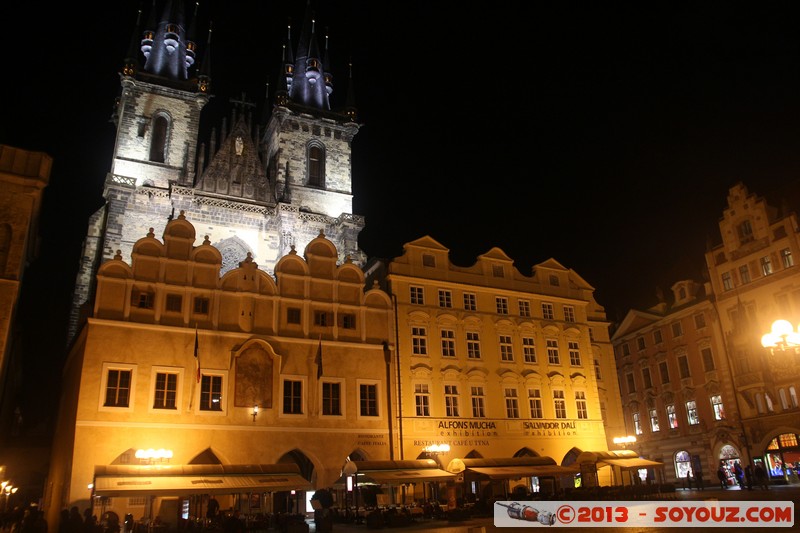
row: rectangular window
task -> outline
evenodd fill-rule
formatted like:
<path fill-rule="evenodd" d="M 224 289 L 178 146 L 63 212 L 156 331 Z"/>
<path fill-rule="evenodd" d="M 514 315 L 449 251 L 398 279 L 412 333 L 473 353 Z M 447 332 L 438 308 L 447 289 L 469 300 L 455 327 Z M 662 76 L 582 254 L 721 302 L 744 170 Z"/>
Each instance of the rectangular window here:
<path fill-rule="evenodd" d="M 484 394 L 483 387 L 479 386 L 472 386 L 471 389 L 472 416 L 476 418 L 485 418 L 485 407 Z"/>
<path fill-rule="evenodd" d="M 459 415 L 458 397 L 457 386 L 455 385 L 445 385 L 445 400 L 446 416 L 451 417 L 458 417 Z"/>
<path fill-rule="evenodd" d="M 540 389 L 529 389 L 528 392 L 530 413 L 530 417 L 534 419 L 539 419 L 543 418 L 542 398 Z"/>
<path fill-rule="evenodd" d="M 546 342 L 547 349 L 548 359 L 549 364 L 554 365 L 560 365 L 560 358 L 558 346 L 558 341 L 554 339 L 547 339 Z"/>
<path fill-rule="evenodd" d="M 123 370 L 113 369 L 108 371 L 107 377 L 105 401 L 104 406 L 109 407 L 129 407 L 129 403 L 130 397 L 132 372 L 129 370 Z"/>
<path fill-rule="evenodd" d="M 642 369 L 642 373 L 643 385 L 645 390 L 650 389 L 653 387 L 651 378 L 650 369 L 648 368 L 644 368 Z"/>
<path fill-rule="evenodd" d="M 348 313 L 344 313 L 339 315 L 339 319 L 340 323 L 339 326 L 343 329 L 356 329 L 356 318 L 355 314 Z"/>
<path fill-rule="evenodd" d="M 516 419 L 520 417 L 519 410 L 517 393 L 516 389 L 510 388 L 505 388 L 504 391 L 504 395 L 506 408 L 506 412 L 507 418 Z"/>
<path fill-rule="evenodd" d="M 416 416 L 422 416 L 426 417 L 430 416 L 430 396 L 428 384 L 415 384 L 415 396 Z"/>
<path fill-rule="evenodd" d="M 332 325 L 332 317 L 331 313 L 323 311 L 314 311 L 314 325 L 320 327 L 328 327 Z"/>
<path fill-rule="evenodd" d="M 463 295 L 464 309 L 468 311 L 477 311 L 477 306 L 476 301 L 477 301 L 475 293 L 464 293 Z"/>
<path fill-rule="evenodd" d="M 563 390 L 554 390 L 553 393 L 555 416 L 555 418 L 560 419 L 565 419 L 567 415 L 566 414 L 566 407 L 565 394 Z"/>
<path fill-rule="evenodd" d="M 706 325 L 705 314 L 701 313 L 699 314 L 694 315 L 694 320 L 695 328 L 699 330 L 700 329 L 704 328 Z"/>
<path fill-rule="evenodd" d="M 524 360 L 525 363 L 536 363 L 535 341 L 533 337 L 523 337 L 522 340 Z"/>
<path fill-rule="evenodd" d="M 699 419 L 696 405 L 696 401 L 686 401 L 687 420 L 690 425 L 695 425 L 699 424 Z"/>
<path fill-rule="evenodd" d="M 574 341 L 568 341 L 568 350 L 570 362 L 570 366 L 581 366 L 582 363 L 580 353 L 579 347 L 579 343 Z"/>
<path fill-rule="evenodd" d="M 519 314 L 520 317 L 531 317 L 531 308 L 530 301 L 526 300 L 518 300 Z"/>
<path fill-rule="evenodd" d="M 469 359 L 481 359 L 480 345 L 479 334 L 476 332 L 466 332 L 467 346 L 467 353 Z"/>
<path fill-rule="evenodd" d="M 169 312 L 182 312 L 182 295 L 168 294 L 166 298 L 165 310 Z"/>
<path fill-rule="evenodd" d="M 622 345 L 622 356 L 629 356 L 630 354 L 630 348 L 628 344 L 626 343 Z"/>
<path fill-rule="evenodd" d="M 507 315 L 509 314 L 508 303 L 508 298 L 504 297 L 495 297 L 496 305 L 496 314 Z"/>
<path fill-rule="evenodd" d="M 132 306 L 142 309 L 153 309 L 155 296 L 153 292 L 133 291 L 132 294 Z"/>
<path fill-rule="evenodd" d="M 439 303 L 439 307 L 446 308 L 453 308 L 452 299 L 452 291 L 448 290 L 441 289 L 438 291 Z"/>
<path fill-rule="evenodd" d="M 633 413 L 633 419 L 634 431 L 636 435 L 641 435 L 643 434 L 643 430 L 641 424 L 640 417 L 639 413 Z"/>
<path fill-rule="evenodd" d="M 600 365 L 599 360 L 595 359 L 594 360 L 594 367 L 596 375 L 596 379 L 598 380 L 602 380 L 601 366 Z"/>
<path fill-rule="evenodd" d="M 283 414 L 303 414 L 302 391 L 302 381 L 285 379 L 284 381 L 283 398 Z"/>
<path fill-rule="evenodd" d="M 541 305 L 543 319 L 552 320 L 554 319 L 554 307 L 552 303 L 544 302 Z"/>
<path fill-rule="evenodd" d="M 671 404 L 666 406 L 666 410 L 668 417 L 668 421 L 670 429 L 676 429 L 678 426 L 678 419 L 676 414 L 676 410 L 674 405 Z"/>
<path fill-rule="evenodd" d="M 577 419 L 588 419 L 587 401 L 585 395 L 585 391 L 575 391 L 575 396 L 577 415 Z"/>
<path fill-rule="evenodd" d="M 513 350 L 511 336 L 505 335 L 499 335 L 499 343 L 501 356 L 501 360 L 505 362 L 510 362 L 514 360 L 513 355 Z"/>
<path fill-rule="evenodd" d="M 203 374 L 201 377 L 201 383 L 200 402 L 199 409 L 202 411 L 222 411 L 222 393 L 223 377 L 219 375 L 211 375 Z"/>
<path fill-rule="evenodd" d="M 646 345 L 644 337 L 640 336 L 639 338 L 638 336 L 636 340 L 637 344 L 637 349 L 641 351 L 646 349 Z"/>
<path fill-rule="evenodd" d="M 427 355 L 427 335 L 425 327 L 412 327 L 412 351 L 413 355 Z"/>
<path fill-rule="evenodd" d="M 683 355 L 678 357 L 679 374 L 681 379 L 685 379 L 690 377 L 691 375 L 687 356 Z"/>
<path fill-rule="evenodd" d="M 671 325 L 673 339 L 674 338 L 680 337 L 683 335 L 683 331 L 681 322 L 676 322 Z"/>
<path fill-rule="evenodd" d="M 662 384 L 669 384 L 670 380 L 668 365 L 666 361 L 659 362 L 659 371 Z"/>
<path fill-rule="evenodd" d="M 626 380 L 628 393 L 632 393 L 636 392 L 635 380 L 634 377 L 633 373 L 627 373 L 626 376 Z"/>
<path fill-rule="evenodd" d="M 743 265 L 739 267 L 739 274 L 742 284 L 745 284 L 750 282 L 750 274 L 748 265 Z"/>
<path fill-rule="evenodd" d="M 655 409 L 650 409 L 649 414 L 650 418 L 651 430 L 653 433 L 660 431 L 659 424 L 657 410 Z"/>
<path fill-rule="evenodd" d="M 502 278 L 504 277 L 504 269 L 502 265 L 492 265 L 492 269 L 493 277 Z"/>
<path fill-rule="evenodd" d="M 424 305 L 424 292 L 423 287 L 415 286 L 410 286 L 410 303 L 418 305 Z"/>
<path fill-rule="evenodd" d="M 737 226 L 737 234 L 740 240 L 740 244 L 744 244 L 750 242 L 754 240 L 754 236 L 752 226 L 749 220 L 745 220 Z"/>
<path fill-rule="evenodd" d="M 783 267 L 787 268 L 794 266 L 792 253 L 790 249 L 786 247 L 786 249 L 781 250 L 780 254 Z"/>
<path fill-rule="evenodd" d="M 173 410 L 177 409 L 177 389 L 178 375 L 174 373 L 166 373 L 158 372 L 156 374 L 154 400 L 153 409 L 169 409 Z"/>
<path fill-rule="evenodd" d="M 195 314 L 208 315 L 210 302 L 209 298 L 203 297 L 195 297 L 193 303 L 193 310 Z"/>
<path fill-rule="evenodd" d="M 455 344 L 455 331 L 448 329 L 442 329 L 441 332 L 441 341 L 442 357 L 456 357 Z"/>
<path fill-rule="evenodd" d="M 701 354 L 703 361 L 705 371 L 708 372 L 715 370 L 715 364 L 713 355 L 712 351 L 710 347 L 706 347 L 701 349 Z"/>
<path fill-rule="evenodd" d="M 342 416 L 341 405 L 341 383 L 337 382 L 322 382 L 322 414 L 330 416 Z"/>
<path fill-rule="evenodd" d="M 715 420 L 725 420 L 725 415 L 722 400 L 720 395 L 712 395 L 711 398 L 711 402 L 712 408 L 714 415 Z"/>
<path fill-rule="evenodd" d="M 287 324 L 301 324 L 301 308 L 287 308 Z"/>
<path fill-rule="evenodd" d="M 422 257 L 423 262 L 423 266 L 428 267 L 435 267 L 436 265 L 435 257 L 431 254 L 423 254 Z"/>
<path fill-rule="evenodd" d="M 729 291 L 733 289 L 733 282 L 732 277 L 730 272 L 726 272 L 722 274 L 722 282 L 723 288 L 725 291 Z"/>
<path fill-rule="evenodd" d="M 772 274 L 772 270 L 771 259 L 769 256 L 765 256 L 760 259 L 761 272 L 763 276 L 767 276 Z"/>
<path fill-rule="evenodd" d="M 573 323 L 576 322 L 575 311 L 575 307 L 566 305 L 563 307 L 564 315 L 564 321 Z"/>
<path fill-rule="evenodd" d="M 377 384 L 362 384 L 359 386 L 360 396 L 360 416 L 367 417 L 378 417 L 378 405 Z"/>
<path fill-rule="evenodd" d="M 663 341 L 662 333 L 661 330 L 655 330 L 653 333 L 654 344 L 661 344 Z"/>

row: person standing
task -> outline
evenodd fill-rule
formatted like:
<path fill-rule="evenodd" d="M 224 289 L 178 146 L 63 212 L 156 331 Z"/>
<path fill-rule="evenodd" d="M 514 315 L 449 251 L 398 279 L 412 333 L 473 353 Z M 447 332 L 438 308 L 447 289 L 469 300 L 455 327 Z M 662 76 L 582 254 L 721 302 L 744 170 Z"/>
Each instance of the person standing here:
<path fill-rule="evenodd" d="M 717 471 L 717 475 L 722 489 L 727 489 L 728 485 L 727 484 L 727 473 L 725 469 L 722 465 L 720 465 Z"/>
<path fill-rule="evenodd" d="M 742 468 L 740 463 L 738 461 L 734 463 L 734 474 L 736 481 L 740 488 L 740 489 L 744 489 L 744 472 Z"/>
<path fill-rule="evenodd" d="M 754 472 L 756 483 L 758 485 L 765 490 L 769 489 L 767 477 L 766 472 L 762 465 L 760 463 L 756 465 Z"/>
<path fill-rule="evenodd" d="M 748 490 L 753 491 L 753 479 L 754 475 L 753 468 L 752 464 L 749 464 L 745 467 L 744 472 L 745 480 Z"/>

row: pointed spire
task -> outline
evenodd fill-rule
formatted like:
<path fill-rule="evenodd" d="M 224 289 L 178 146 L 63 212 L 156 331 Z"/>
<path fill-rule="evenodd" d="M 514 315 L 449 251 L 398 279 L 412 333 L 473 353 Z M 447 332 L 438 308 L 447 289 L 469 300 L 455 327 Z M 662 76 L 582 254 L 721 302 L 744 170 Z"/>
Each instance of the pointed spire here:
<path fill-rule="evenodd" d="M 138 56 L 139 52 L 138 47 L 138 43 L 141 30 L 142 7 L 140 2 L 140 6 L 138 10 L 136 24 L 128 49 L 127 56 L 124 61 L 123 70 L 123 75 L 128 76 L 135 76 L 138 69 Z"/>
<path fill-rule="evenodd" d="M 173 81 L 184 81 L 188 80 L 187 62 L 195 60 L 188 57 L 185 30 L 185 23 L 182 0 L 167 0 L 157 27 L 154 32 L 147 28 L 142 44 L 146 59 L 143 71 L 149 74 L 161 77 Z"/>
<path fill-rule="evenodd" d="M 329 41 L 328 30 L 326 27 L 323 56 L 322 57 L 323 75 L 323 79 L 325 84 L 325 88 L 328 96 L 333 92 L 332 75 L 330 71 L 330 65 L 328 47 Z"/>
<path fill-rule="evenodd" d="M 195 62 L 197 45 L 196 44 L 196 25 L 198 16 L 199 4 L 199 0 L 195 0 L 195 8 L 191 23 L 190 23 L 186 33 L 186 66 L 187 70 L 193 66 Z"/>
<path fill-rule="evenodd" d="M 349 63 L 349 75 L 344 112 L 354 123 L 357 119 L 357 110 L 355 102 L 355 95 L 353 75 L 353 68 L 352 57 Z"/>
<path fill-rule="evenodd" d="M 211 57 L 211 48 L 212 24 L 210 21 L 209 25 L 206 49 L 203 54 L 203 58 L 201 64 L 198 79 L 198 90 L 203 93 L 207 93 L 210 91 L 211 79 L 210 71 Z"/>

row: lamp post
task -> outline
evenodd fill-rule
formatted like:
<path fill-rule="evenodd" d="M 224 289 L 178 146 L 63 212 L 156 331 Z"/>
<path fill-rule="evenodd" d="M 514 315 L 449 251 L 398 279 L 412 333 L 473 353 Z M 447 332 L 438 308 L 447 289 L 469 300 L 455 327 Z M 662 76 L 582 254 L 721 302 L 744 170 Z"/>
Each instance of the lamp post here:
<path fill-rule="evenodd" d="M 343 473 L 350 478 L 354 479 L 354 486 L 353 490 L 354 494 L 354 500 L 356 520 L 357 523 L 360 523 L 360 518 L 358 506 L 358 483 L 357 476 L 358 468 L 354 461 L 348 460 L 345 464 L 343 468 Z"/>

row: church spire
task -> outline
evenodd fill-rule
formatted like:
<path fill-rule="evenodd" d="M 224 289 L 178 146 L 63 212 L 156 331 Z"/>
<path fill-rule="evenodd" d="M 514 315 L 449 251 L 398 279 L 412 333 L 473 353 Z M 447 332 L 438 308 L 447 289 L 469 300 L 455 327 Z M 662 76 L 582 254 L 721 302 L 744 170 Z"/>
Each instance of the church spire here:
<path fill-rule="evenodd" d="M 194 62 L 194 42 L 187 41 L 183 5 L 183 0 L 167 0 L 162 12 L 161 18 L 155 28 L 146 28 L 142 41 L 142 50 L 146 58 L 143 71 L 148 74 L 179 82 L 188 80 L 188 69 Z"/>

